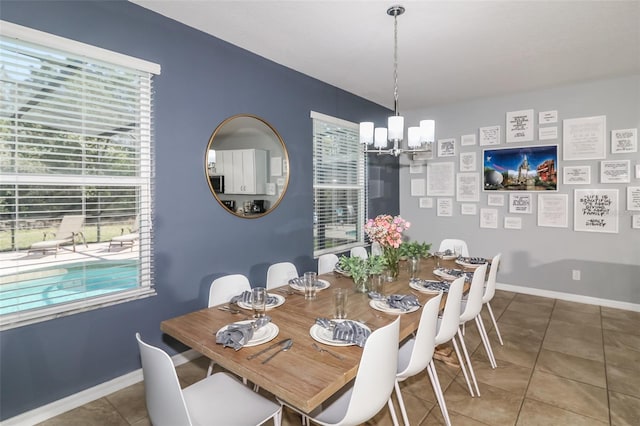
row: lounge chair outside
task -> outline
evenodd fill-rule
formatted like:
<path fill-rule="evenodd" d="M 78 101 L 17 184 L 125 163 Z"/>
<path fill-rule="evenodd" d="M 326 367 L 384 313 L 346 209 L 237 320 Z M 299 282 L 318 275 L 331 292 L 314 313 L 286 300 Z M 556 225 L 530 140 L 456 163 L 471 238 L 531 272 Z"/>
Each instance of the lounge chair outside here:
<path fill-rule="evenodd" d="M 135 222 L 133 224 L 131 228 L 129 228 L 129 233 L 125 234 L 125 230 L 123 227 L 121 230 L 121 235 L 112 238 L 110 242 L 109 249 L 110 251 L 112 246 L 116 245 L 122 247 L 126 245 L 130 245 L 132 251 L 135 243 L 139 238 L 139 234 L 138 230 L 139 226 L 139 216 L 136 216 Z"/>
<path fill-rule="evenodd" d="M 76 250 L 76 241 L 79 236 L 86 247 L 88 247 L 82 230 L 85 219 L 85 215 L 65 215 L 60 223 L 56 232 L 55 233 L 45 232 L 42 241 L 32 244 L 28 252 L 29 254 L 33 251 L 40 251 L 44 254 L 48 251 L 54 251 L 56 254 L 62 244 L 72 243 L 74 253 Z M 50 234 L 55 238 L 48 240 L 46 239 L 48 234 Z"/>

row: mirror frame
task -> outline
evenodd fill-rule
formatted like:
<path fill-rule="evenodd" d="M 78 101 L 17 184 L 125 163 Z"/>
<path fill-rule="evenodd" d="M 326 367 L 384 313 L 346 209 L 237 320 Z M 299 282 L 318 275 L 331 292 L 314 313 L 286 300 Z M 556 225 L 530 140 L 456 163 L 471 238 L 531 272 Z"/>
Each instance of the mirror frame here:
<path fill-rule="evenodd" d="M 291 171 L 288 153 L 286 146 L 280 134 L 271 124 L 261 117 L 251 114 L 237 114 L 227 118 L 220 123 L 213 132 L 207 144 L 204 157 L 204 170 L 206 181 L 213 196 L 225 211 L 237 217 L 245 219 L 256 219 L 264 216 L 270 213 L 276 209 L 284 197 L 288 187 Z M 235 211 L 230 210 L 222 201 L 214 189 L 209 177 L 208 164 L 208 156 L 217 135 L 221 132 L 225 125 L 237 118 L 249 118 L 257 120 L 271 130 L 281 145 L 283 153 L 283 158 L 287 165 L 287 171 L 283 188 L 281 193 L 273 204 L 269 209 L 262 213 L 248 215 L 240 214 Z"/>

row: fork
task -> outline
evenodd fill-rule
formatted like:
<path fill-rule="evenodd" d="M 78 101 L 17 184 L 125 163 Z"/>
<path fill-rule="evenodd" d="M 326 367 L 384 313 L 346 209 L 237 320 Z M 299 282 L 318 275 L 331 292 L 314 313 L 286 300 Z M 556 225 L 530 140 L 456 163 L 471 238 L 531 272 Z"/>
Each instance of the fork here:
<path fill-rule="evenodd" d="M 241 311 L 238 309 L 234 308 L 229 305 L 225 305 L 218 307 L 219 308 L 217 309 L 228 312 L 232 314 L 239 314 Z"/>
<path fill-rule="evenodd" d="M 320 347 L 315 343 L 312 343 L 312 347 L 318 351 L 321 352 L 325 352 L 335 357 L 340 360 L 342 360 L 345 358 L 344 357 L 327 349 Z"/>

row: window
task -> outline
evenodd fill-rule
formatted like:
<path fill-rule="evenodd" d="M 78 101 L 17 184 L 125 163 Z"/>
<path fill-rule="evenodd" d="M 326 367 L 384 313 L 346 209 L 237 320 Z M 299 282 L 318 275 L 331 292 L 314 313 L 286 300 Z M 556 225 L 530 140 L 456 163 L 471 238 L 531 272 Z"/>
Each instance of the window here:
<path fill-rule="evenodd" d="M 0 38 L 0 328 L 4 329 L 154 294 L 152 286 L 152 133 L 152 75 L 161 71 L 158 65 L 2 21 L 3 34 Z"/>
<path fill-rule="evenodd" d="M 320 256 L 325 253 L 337 253 L 365 243 L 363 227 L 366 215 L 366 158 L 359 141 L 359 129 L 357 124 L 312 112 L 313 126 L 313 158 L 314 212 L 313 224 L 314 240 L 314 257 Z"/>

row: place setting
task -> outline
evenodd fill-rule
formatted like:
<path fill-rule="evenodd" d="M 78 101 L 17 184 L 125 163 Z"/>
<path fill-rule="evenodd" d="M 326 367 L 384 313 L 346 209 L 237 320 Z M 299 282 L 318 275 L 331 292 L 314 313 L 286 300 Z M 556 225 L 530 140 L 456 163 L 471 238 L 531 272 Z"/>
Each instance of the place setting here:
<path fill-rule="evenodd" d="M 386 313 L 395 314 L 403 314 L 417 311 L 421 306 L 416 296 L 412 294 L 411 295 L 399 294 L 393 294 L 385 296 L 380 293 L 372 291 L 368 293 L 370 299 L 369 304 L 373 309 Z"/>
<path fill-rule="evenodd" d="M 269 296 L 264 287 L 257 287 L 243 293 L 231 299 L 232 303 L 236 303 L 241 307 L 248 306 L 244 309 L 253 309 L 253 319 L 249 319 L 232 323 L 223 327 L 216 332 L 216 343 L 221 344 L 225 347 L 231 347 L 236 351 L 244 347 L 250 347 L 260 345 L 268 342 L 274 339 L 279 333 L 279 327 L 275 324 L 271 322 L 271 317 L 266 314 L 268 302 L 272 302 L 273 307 L 284 302 L 284 297 Z"/>
<path fill-rule="evenodd" d="M 294 278 L 289 281 L 289 286 L 293 289 L 300 292 L 304 292 L 305 296 L 305 299 L 315 299 L 318 291 L 324 290 L 330 287 L 330 283 L 325 280 L 317 278 L 317 272 L 305 272 L 302 277 L 298 277 Z"/>
<path fill-rule="evenodd" d="M 480 257 L 467 257 L 459 256 L 455 261 L 455 263 L 466 268 L 470 268 L 474 269 L 486 263 L 490 263 L 490 260 Z"/>
<path fill-rule="evenodd" d="M 444 268 L 440 267 L 433 270 L 433 274 L 445 280 L 452 281 L 459 277 L 464 276 L 466 281 L 470 281 L 473 275 L 473 272 L 466 272 L 462 270 L 458 269 Z"/>
<path fill-rule="evenodd" d="M 458 256 L 453 250 L 447 249 L 447 250 L 440 252 L 434 252 L 433 255 L 443 260 L 453 260 L 457 258 Z"/>
<path fill-rule="evenodd" d="M 246 310 L 250 310 L 254 309 L 254 303 L 263 304 L 265 305 L 265 310 L 269 310 L 280 306 L 285 303 L 285 297 L 279 294 L 265 293 L 263 296 L 261 289 L 265 289 L 262 287 L 257 287 L 249 291 L 245 291 L 239 295 L 232 298 L 229 303 L 231 305 L 236 305 L 241 308 Z"/>
<path fill-rule="evenodd" d="M 422 293 L 431 294 L 436 294 L 441 291 L 444 293 L 448 293 L 450 287 L 450 283 L 446 281 L 429 280 L 419 279 L 410 279 L 409 286 L 413 289 L 418 291 Z"/>
<path fill-rule="evenodd" d="M 279 327 L 275 324 L 271 322 L 271 317 L 265 316 L 250 320 L 245 320 L 232 323 L 223 327 L 216 332 L 216 343 L 221 344 L 225 347 L 230 347 L 237 351 L 244 347 L 251 347 L 266 343 L 274 339 L 279 333 Z"/>
<path fill-rule="evenodd" d="M 334 318 L 330 319 L 322 317 L 316 319 L 309 331 L 310 336 L 317 342 L 325 345 L 341 347 L 357 345 L 363 347 L 367 339 L 371 333 L 371 329 L 362 322 L 348 319 L 346 310 L 348 294 L 348 289 L 336 288 L 333 293 L 334 303 Z M 314 344 L 311 345 L 319 352 L 331 352 Z M 342 358 L 339 354 L 331 353 L 336 358 Z"/>

